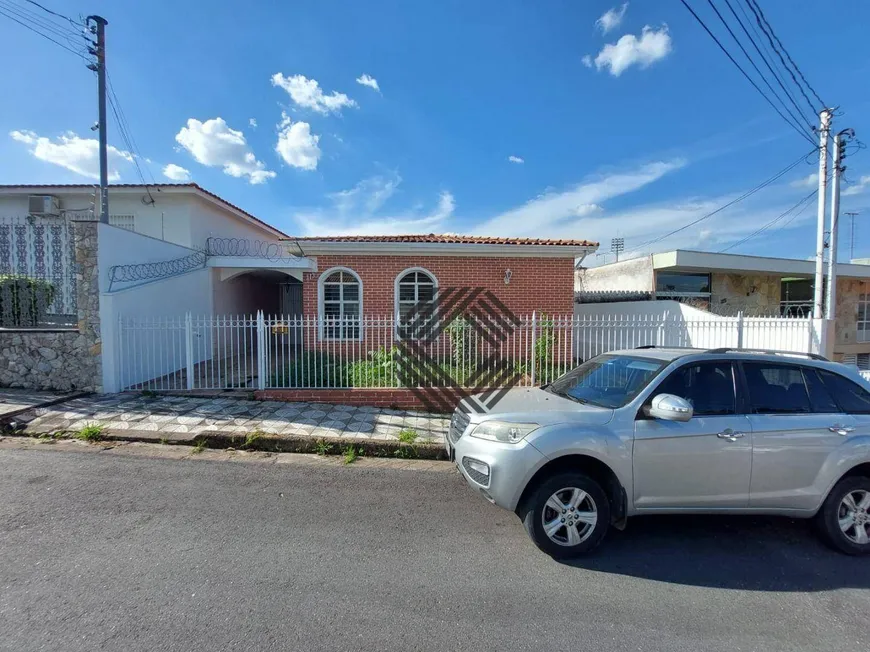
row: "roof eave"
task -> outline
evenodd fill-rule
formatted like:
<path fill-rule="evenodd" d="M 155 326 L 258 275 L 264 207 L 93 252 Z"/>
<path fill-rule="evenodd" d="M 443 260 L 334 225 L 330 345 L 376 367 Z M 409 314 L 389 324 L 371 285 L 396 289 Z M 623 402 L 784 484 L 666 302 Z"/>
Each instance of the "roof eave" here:
<path fill-rule="evenodd" d="M 572 258 L 589 254 L 597 250 L 598 244 L 578 245 L 552 245 L 457 243 L 407 242 L 375 242 L 353 241 L 339 242 L 324 240 L 302 240 L 297 243 L 305 255 L 353 254 L 358 255 L 467 255 L 490 256 L 539 257 L 555 257 Z M 294 238 L 288 238 L 289 242 L 294 242 Z"/>

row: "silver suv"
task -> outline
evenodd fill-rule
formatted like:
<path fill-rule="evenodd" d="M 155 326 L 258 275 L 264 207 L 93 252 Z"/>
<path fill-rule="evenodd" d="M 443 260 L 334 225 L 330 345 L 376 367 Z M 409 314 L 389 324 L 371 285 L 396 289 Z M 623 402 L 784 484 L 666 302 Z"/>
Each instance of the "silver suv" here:
<path fill-rule="evenodd" d="M 567 557 L 585 553 L 600 543 L 611 525 L 623 529 L 628 516 L 662 513 L 774 514 L 815 519 L 826 542 L 850 555 L 870 552 L 870 393 L 867 382 L 854 370 L 816 356 L 735 350 L 662 349 L 648 347 L 597 356 L 541 388 L 512 388 L 488 411 L 477 411 L 492 395 L 481 395 L 464 400 L 453 414 L 447 448 L 467 482 L 490 502 L 518 513 L 536 546 L 556 557 Z"/>

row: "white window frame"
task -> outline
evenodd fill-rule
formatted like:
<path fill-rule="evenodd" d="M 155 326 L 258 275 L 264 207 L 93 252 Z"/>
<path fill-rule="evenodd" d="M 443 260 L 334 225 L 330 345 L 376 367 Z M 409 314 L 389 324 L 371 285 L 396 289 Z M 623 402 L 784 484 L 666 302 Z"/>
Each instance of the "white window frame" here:
<path fill-rule="evenodd" d="M 856 321 L 856 341 L 862 343 L 870 341 L 870 334 L 867 333 L 870 331 L 870 284 L 863 282 L 862 289 L 857 302 L 858 315 Z M 863 323 L 864 326 L 863 333 L 860 327 Z M 863 313 L 864 319 L 861 318 Z"/>
<path fill-rule="evenodd" d="M 437 277 L 428 269 L 421 267 L 410 267 L 400 272 L 394 279 L 394 315 L 395 335 L 397 339 L 401 339 L 400 328 L 400 307 L 399 290 L 401 281 L 407 274 L 415 272 L 426 274 L 432 280 L 433 288 L 433 298 L 437 296 L 439 285 Z M 419 283 L 415 281 L 415 298 L 419 293 Z"/>
<path fill-rule="evenodd" d="M 363 283 L 358 273 L 349 268 L 341 266 L 337 266 L 328 269 L 321 274 L 318 279 L 318 336 L 321 341 L 362 341 L 364 338 L 363 325 L 363 302 L 364 290 Z M 342 272 L 347 273 L 354 277 L 359 285 L 359 315 L 358 313 L 359 325 L 358 329 L 359 335 L 355 338 L 340 337 L 338 338 L 325 336 L 324 326 L 326 317 L 324 308 L 325 302 L 325 290 L 324 285 L 327 279 L 336 272 Z M 341 302 L 345 302 L 342 297 Z"/>

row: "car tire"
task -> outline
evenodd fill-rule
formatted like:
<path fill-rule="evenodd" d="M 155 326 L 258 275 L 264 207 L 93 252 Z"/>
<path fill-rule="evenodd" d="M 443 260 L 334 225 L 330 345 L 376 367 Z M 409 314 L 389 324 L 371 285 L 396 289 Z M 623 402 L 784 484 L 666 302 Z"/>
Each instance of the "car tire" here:
<path fill-rule="evenodd" d="M 554 558 L 571 558 L 587 553 L 599 545 L 609 529 L 611 512 L 610 503 L 605 492 L 595 480 L 582 473 L 567 472 L 555 475 L 545 480 L 532 492 L 524 503 L 519 514 L 530 537 L 537 547 Z"/>
<path fill-rule="evenodd" d="M 816 525 L 823 540 L 838 551 L 851 555 L 861 555 L 870 554 L 870 478 L 859 476 L 851 476 L 843 479 L 832 489 L 816 516 Z"/>

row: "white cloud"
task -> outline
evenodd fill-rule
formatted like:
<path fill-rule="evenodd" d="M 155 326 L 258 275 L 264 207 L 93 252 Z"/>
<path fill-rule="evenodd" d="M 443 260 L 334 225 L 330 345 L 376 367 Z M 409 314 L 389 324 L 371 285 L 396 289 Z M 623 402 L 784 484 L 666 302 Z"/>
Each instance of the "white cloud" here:
<path fill-rule="evenodd" d="M 593 204 L 583 204 L 579 205 L 574 209 L 573 214 L 577 217 L 583 217 L 603 212 L 603 207 L 598 204 L 591 203 Z"/>
<path fill-rule="evenodd" d="M 54 140 L 27 130 L 21 131 L 15 130 L 8 133 L 12 139 L 28 146 L 28 151 L 37 159 L 60 166 L 80 175 L 94 179 L 99 179 L 99 143 L 97 139 L 87 139 L 81 138 L 73 132 L 68 132 Z M 120 177 L 119 167 L 134 162 L 133 154 L 108 145 L 108 160 L 109 166 L 108 175 L 109 181 L 118 181 Z"/>
<path fill-rule="evenodd" d="M 595 26 L 600 29 L 603 34 L 606 34 L 620 25 L 628 7 L 629 2 L 625 2 L 618 10 L 616 7 L 610 9 L 595 21 Z"/>
<path fill-rule="evenodd" d="M 583 56 L 581 60 L 584 66 L 588 68 L 592 68 L 594 64 L 593 60 L 591 56 L 587 54 Z"/>
<path fill-rule="evenodd" d="M 794 181 L 790 183 L 790 186 L 796 188 L 814 188 L 818 186 L 818 180 L 819 178 L 817 173 L 812 173 L 807 176 L 800 179 Z"/>
<path fill-rule="evenodd" d="M 288 165 L 306 170 L 316 170 L 321 152 L 318 145 L 320 136 L 311 133 L 310 126 L 307 122 L 293 122 L 287 114 L 283 112 L 282 120 L 278 125 L 278 139 L 275 150 Z"/>
<path fill-rule="evenodd" d="M 248 124 L 249 123 L 250 128 L 256 129 L 258 126 L 257 120 L 254 118 L 249 118 Z"/>
<path fill-rule="evenodd" d="M 197 162 L 210 167 L 221 167 L 225 174 L 239 178 L 247 178 L 250 184 L 260 184 L 276 176 L 276 172 L 267 170 L 265 164 L 257 159 L 251 150 L 242 132 L 230 128 L 222 118 L 218 117 L 201 122 L 195 118 L 188 119 L 187 125 L 180 130 L 176 136 L 176 141 L 193 156 Z"/>
<path fill-rule="evenodd" d="M 321 114 L 340 113 L 342 108 L 349 107 L 358 107 L 357 103 L 345 94 L 334 91 L 327 96 L 320 87 L 318 82 L 313 79 L 309 79 L 302 75 L 294 75 L 286 78 L 282 73 L 275 73 L 271 79 L 273 86 L 279 87 L 286 91 L 294 103 L 301 107 L 313 110 Z"/>
<path fill-rule="evenodd" d="M 395 173 L 388 178 L 381 176 L 375 176 L 360 181 L 352 188 L 327 195 L 334 203 L 336 208 L 341 214 L 346 215 L 357 212 L 363 215 L 371 215 L 377 211 L 394 195 L 402 180 L 398 174 Z"/>
<path fill-rule="evenodd" d="M 304 235 L 386 235 L 443 232 L 445 224 L 452 218 L 455 208 L 455 199 L 449 191 L 441 192 L 435 205 L 427 211 L 420 207 L 394 212 L 382 210 L 384 206 L 395 194 L 402 180 L 398 174 L 394 173 L 388 176 L 379 175 L 362 180 L 352 188 L 327 195 L 332 207 L 308 209 L 297 211 L 294 217 Z"/>
<path fill-rule="evenodd" d="M 356 82 L 364 86 L 366 86 L 380 93 L 379 85 L 376 79 L 371 76 L 367 74 L 363 74 L 355 80 Z"/>
<path fill-rule="evenodd" d="M 529 201 L 519 207 L 509 210 L 486 221 L 474 229 L 476 233 L 483 235 L 502 235 L 535 237 L 546 231 L 556 233 L 568 218 L 576 218 L 578 207 L 596 205 L 603 201 L 635 191 L 684 166 L 686 161 L 678 160 L 653 162 L 628 172 L 610 174 L 589 179 L 563 192 L 550 192 Z"/>
<path fill-rule="evenodd" d="M 163 169 L 163 175 L 169 179 L 178 182 L 186 182 L 190 181 L 191 177 L 189 170 L 175 164 L 168 164 Z"/>
<path fill-rule="evenodd" d="M 861 194 L 870 187 L 870 176 L 861 176 L 859 181 L 850 185 L 844 190 L 843 189 L 842 194 L 847 196 Z"/>
<path fill-rule="evenodd" d="M 524 159 L 520 157 L 514 155 L 510 155 L 507 160 L 512 163 L 518 164 L 522 164 L 524 163 Z"/>
<path fill-rule="evenodd" d="M 623 36 L 614 44 L 606 44 L 594 59 L 594 63 L 597 70 L 608 68 L 611 75 L 617 77 L 621 75 L 627 68 L 636 65 L 643 69 L 664 58 L 672 51 L 672 41 L 666 25 L 657 30 L 649 26 L 644 26 L 640 39 L 631 33 Z"/>

